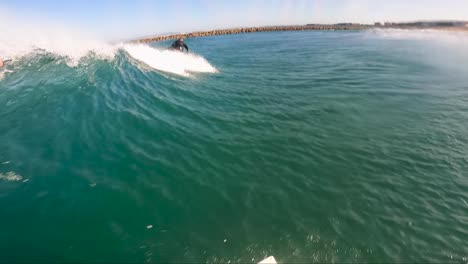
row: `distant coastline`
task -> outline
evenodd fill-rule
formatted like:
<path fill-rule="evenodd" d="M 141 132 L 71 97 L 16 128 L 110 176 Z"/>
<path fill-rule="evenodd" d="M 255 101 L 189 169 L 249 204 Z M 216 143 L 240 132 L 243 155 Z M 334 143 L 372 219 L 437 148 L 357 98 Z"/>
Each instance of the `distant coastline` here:
<path fill-rule="evenodd" d="M 172 39 L 183 38 L 189 38 L 202 37 L 222 35 L 239 34 L 248 33 L 263 32 L 280 31 L 294 31 L 317 30 L 362 30 L 371 28 L 374 26 L 370 25 L 352 24 L 342 25 L 338 24 L 334 25 L 314 25 L 310 24 L 308 25 L 286 26 L 277 26 L 255 27 L 237 28 L 214 30 L 204 31 L 200 31 L 188 33 L 183 33 L 158 36 L 144 38 L 136 40 L 132 42 L 145 43 L 163 41 Z"/>
<path fill-rule="evenodd" d="M 432 30 L 455 31 L 468 32 L 468 22 L 462 21 L 425 21 L 421 22 L 400 23 L 390 22 L 385 22 L 383 23 L 377 22 L 372 25 L 367 24 L 351 23 L 325 24 L 289 25 L 291 26 L 273 26 L 255 27 L 235 28 L 193 32 L 189 33 L 168 34 L 142 38 L 132 41 L 138 43 L 146 43 L 162 41 L 180 38 L 189 38 L 213 36 L 261 32 L 284 31 L 304 31 L 308 30 L 325 31 L 343 31 L 356 30 L 379 29 L 395 29 L 416 30 L 427 29 Z"/>

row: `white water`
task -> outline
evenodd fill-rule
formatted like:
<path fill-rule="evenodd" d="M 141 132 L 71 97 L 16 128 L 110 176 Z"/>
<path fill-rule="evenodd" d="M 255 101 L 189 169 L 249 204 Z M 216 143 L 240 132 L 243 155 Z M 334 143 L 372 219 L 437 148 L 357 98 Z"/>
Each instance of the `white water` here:
<path fill-rule="evenodd" d="M 157 49 L 144 44 L 139 44 L 135 45 L 124 45 L 124 48 L 130 56 L 157 70 L 176 74 L 184 76 L 189 76 L 191 72 L 215 73 L 217 70 L 207 61 L 202 57 L 191 54 L 187 54 L 175 51 Z"/>

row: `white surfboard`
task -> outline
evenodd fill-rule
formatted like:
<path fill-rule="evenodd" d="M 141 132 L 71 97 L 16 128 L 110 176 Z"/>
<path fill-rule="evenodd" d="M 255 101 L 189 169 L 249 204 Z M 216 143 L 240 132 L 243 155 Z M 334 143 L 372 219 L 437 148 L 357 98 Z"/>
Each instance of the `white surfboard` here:
<path fill-rule="evenodd" d="M 259 264 L 277 264 L 277 263 L 274 257 L 272 256 L 271 256 L 267 258 L 258 263 Z"/>

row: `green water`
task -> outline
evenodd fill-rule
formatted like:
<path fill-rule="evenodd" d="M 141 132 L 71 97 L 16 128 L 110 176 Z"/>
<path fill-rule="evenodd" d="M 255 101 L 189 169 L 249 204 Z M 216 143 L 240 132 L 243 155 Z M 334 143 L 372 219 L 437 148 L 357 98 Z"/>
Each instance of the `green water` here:
<path fill-rule="evenodd" d="M 171 263 L 255 263 L 272 254 L 280 263 L 339 262 L 468 262 L 468 73 L 468 37 L 451 33 L 383 31 L 341 32 L 310 32 L 264 33 L 188 39 L 188 46 L 217 69 L 218 73 L 194 73 L 187 77 L 155 70 L 133 58 L 123 49 L 118 50 L 112 60 L 85 57 L 80 64 L 70 66 L 64 58 L 50 53 L 31 54 L 14 61 L 0 80 L 0 262 Z M 164 65 L 176 62 L 168 58 Z"/>

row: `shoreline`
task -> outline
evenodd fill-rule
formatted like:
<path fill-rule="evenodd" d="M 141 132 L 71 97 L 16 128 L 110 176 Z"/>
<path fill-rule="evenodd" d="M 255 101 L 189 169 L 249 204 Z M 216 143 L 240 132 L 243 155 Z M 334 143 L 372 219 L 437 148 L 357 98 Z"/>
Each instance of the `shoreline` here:
<path fill-rule="evenodd" d="M 439 31 L 462 32 L 468 33 L 468 27 L 425 27 L 403 26 L 385 26 L 363 25 L 358 24 L 342 25 L 339 24 L 335 25 L 329 25 L 311 24 L 309 25 L 283 26 L 248 27 L 242 28 L 223 29 L 203 31 L 199 31 L 188 33 L 169 34 L 143 38 L 131 41 L 133 43 L 149 43 L 181 38 L 192 38 L 213 36 L 226 35 L 240 34 L 264 32 L 297 31 L 346 31 L 357 30 L 380 29 L 390 29 L 413 30 L 435 30 Z"/>

